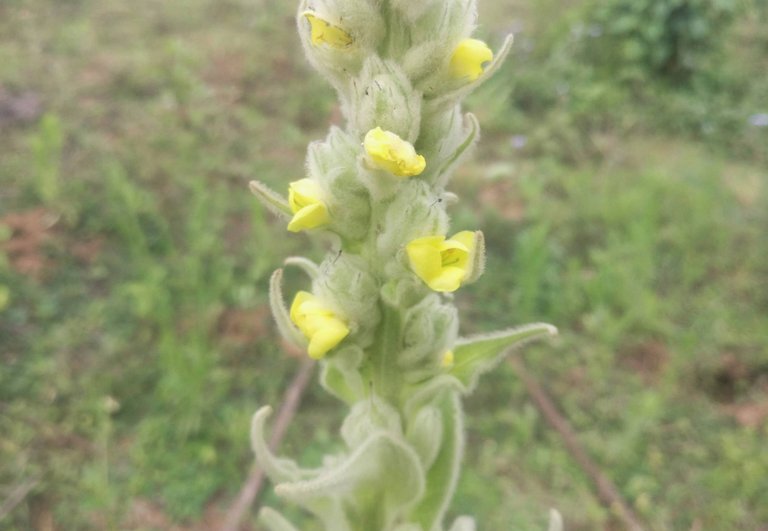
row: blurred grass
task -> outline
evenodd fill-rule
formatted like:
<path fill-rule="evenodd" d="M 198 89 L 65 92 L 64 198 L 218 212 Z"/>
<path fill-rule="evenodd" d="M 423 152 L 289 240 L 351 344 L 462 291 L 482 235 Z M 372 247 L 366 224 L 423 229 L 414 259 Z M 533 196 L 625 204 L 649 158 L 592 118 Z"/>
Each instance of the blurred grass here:
<path fill-rule="evenodd" d="M 302 59 L 290 5 L 252 0 L 201 0 L 153 2 L 11 0 L 0 5 L 0 452 L 0 501 L 30 478 L 38 482 L 31 493 L 0 525 L 6 529 L 121 529 L 209 528 L 237 490 L 251 461 L 247 438 L 248 418 L 258 405 L 275 403 L 296 362 L 283 354 L 265 306 L 266 276 L 290 253 L 322 254 L 302 237 L 292 237 L 251 199 L 245 183 L 255 175 L 279 190 L 302 173 L 305 144 L 324 135 L 330 120 L 338 120 L 333 93 Z M 571 31 L 585 14 L 582 2 L 483 2 L 481 31 L 493 43 L 509 28 L 517 33 L 515 53 L 501 74 L 468 103 L 485 127 L 479 155 L 461 169 L 453 187 L 466 200 L 454 213 L 456 229 L 483 227 L 490 249 L 488 274 L 459 296 L 466 332 L 537 320 L 558 324 L 561 339 L 526 351 L 529 364 L 555 396 L 587 447 L 652 529 L 760 529 L 768 526 L 768 240 L 768 129 L 750 125 L 749 116 L 767 112 L 768 88 L 764 75 L 768 46 L 757 5 L 745 7 L 724 36 L 718 56 L 685 88 L 650 79 L 642 86 L 625 86 L 592 68 Z M 560 508 L 570 529 L 611 528 L 611 515 L 597 503 L 589 483 L 531 404 L 509 368 L 501 368 L 468 403 L 470 440 L 455 512 L 477 514 L 480 529 L 542 529 L 548 506 Z M 334 432 L 343 411 L 314 387 L 283 449 L 310 464 L 339 447 Z"/>

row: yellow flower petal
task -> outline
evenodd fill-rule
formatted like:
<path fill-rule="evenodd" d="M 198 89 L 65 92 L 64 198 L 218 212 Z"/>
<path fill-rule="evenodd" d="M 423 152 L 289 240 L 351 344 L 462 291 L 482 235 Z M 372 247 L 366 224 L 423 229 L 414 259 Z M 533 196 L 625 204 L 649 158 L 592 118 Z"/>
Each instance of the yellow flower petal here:
<path fill-rule="evenodd" d="M 458 45 L 454 51 L 450 61 L 450 72 L 453 77 L 465 79 L 472 81 L 476 80 L 484 71 L 483 65 L 493 60 L 493 52 L 483 41 L 475 39 L 464 39 Z"/>
<path fill-rule="evenodd" d="M 316 228 L 327 224 L 330 220 L 326 207 L 322 204 L 318 203 L 301 209 L 295 214 L 287 226 L 287 230 L 294 232 Z"/>
<path fill-rule="evenodd" d="M 470 275 L 472 265 L 471 258 L 475 248 L 474 235 L 471 231 L 463 231 L 446 240 L 444 236 L 432 236 L 416 239 L 407 244 L 406 249 L 411 269 L 420 278 L 432 289 L 439 292 L 451 292 L 457 290 L 463 281 Z"/>
<path fill-rule="evenodd" d="M 440 363 L 443 368 L 449 369 L 453 367 L 455 360 L 454 352 L 450 350 L 444 353 Z"/>
<path fill-rule="evenodd" d="M 364 140 L 364 148 L 372 165 L 400 177 L 408 177 L 421 174 L 427 165 L 424 157 L 416 153 L 413 145 L 402 139 L 396 134 L 377 127 L 367 133 Z"/>
<path fill-rule="evenodd" d="M 314 296 L 308 292 L 304 291 L 299 291 L 295 296 L 290 309 L 290 320 L 301 329 L 303 318 L 305 313 L 302 308 L 304 304 L 314 299 Z"/>
<path fill-rule="evenodd" d="M 289 183 L 289 204 L 294 214 L 302 208 L 319 201 L 322 191 L 318 183 L 311 179 L 306 178 Z"/>
<path fill-rule="evenodd" d="M 319 359 L 336 346 L 348 335 L 350 331 L 346 324 L 329 309 L 323 305 L 319 299 L 307 291 L 299 291 L 296 295 L 290 309 L 290 317 L 292 321 L 309 341 L 308 350 L 309 356 L 315 359 Z"/>
<path fill-rule="evenodd" d="M 342 29 L 319 17 L 311 11 L 307 11 L 302 14 L 310 22 L 311 41 L 314 46 L 318 46 L 324 44 L 336 48 L 345 48 L 352 44 L 353 40 L 351 36 Z"/>
<path fill-rule="evenodd" d="M 441 264 L 440 247 L 445 238 L 442 236 L 431 236 L 414 240 L 406 245 L 406 250 L 409 260 L 410 267 L 416 275 L 423 279 L 430 279 L 440 274 Z"/>
<path fill-rule="evenodd" d="M 452 292 L 457 290 L 460 286 L 462 281 L 466 276 L 466 271 L 457 267 L 445 267 L 440 272 L 440 273 L 427 281 L 428 286 L 435 291 L 440 292 Z"/>
<path fill-rule="evenodd" d="M 454 234 L 451 238 L 452 241 L 458 242 L 465 246 L 467 250 L 471 250 L 475 245 L 475 240 L 476 236 L 474 231 L 461 231 L 461 232 Z"/>
<path fill-rule="evenodd" d="M 342 321 L 337 318 L 327 318 L 322 321 L 323 326 L 317 330 L 315 334 L 311 336 L 308 348 L 308 355 L 314 359 L 321 359 L 329 351 L 339 344 L 349 333 L 349 329 Z"/>
<path fill-rule="evenodd" d="M 289 188 L 289 195 L 288 199 L 289 205 L 294 215 L 287 227 L 289 231 L 296 232 L 316 228 L 330 223 L 330 217 L 326 206 L 320 198 L 322 194 L 320 187 L 314 180 L 306 178 L 290 183 Z"/>

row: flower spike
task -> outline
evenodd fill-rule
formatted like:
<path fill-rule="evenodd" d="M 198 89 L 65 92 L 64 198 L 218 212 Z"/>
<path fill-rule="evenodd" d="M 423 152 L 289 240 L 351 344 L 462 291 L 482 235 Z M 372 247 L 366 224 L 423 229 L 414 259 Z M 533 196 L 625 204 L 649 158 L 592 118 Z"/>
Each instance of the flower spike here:
<path fill-rule="evenodd" d="M 287 221 L 287 230 L 324 237 L 330 252 L 320 262 L 294 256 L 284 262 L 307 273 L 313 288 L 296 293 L 290 306 L 283 298 L 281 269 L 270 280 L 270 305 L 280 334 L 319 363 L 321 386 L 350 408 L 340 430 L 343 443 L 316 468 L 302 469 L 296 462 L 274 456 L 263 435 L 268 409 L 259 410 L 252 421 L 252 447 L 262 468 L 275 485 L 275 494 L 307 510 L 317 521 L 315 527 L 335 531 L 379 530 L 398 531 L 476 531 L 475 520 L 466 516 L 447 522 L 449 503 L 457 487 L 465 438 L 461 396 L 474 391 L 481 375 L 497 366 L 511 348 L 555 333 L 554 326 L 539 324 L 460 339 L 458 309 L 448 294 L 478 279 L 484 270 L 485 246 L 481 231 L 450 232 L 449 206 L 458 198 L 445 189 L 453 172 L 480 135 L 476 118 L 461 111 L 461 100 L 496 72 L 512 44 L 511 36 L 494 52 L 481 40 L 469 38 L 476 23 L 476 0 L 298 0 L 297 21 L 306 58 L 337 90 L 345 126 L 333 126 L 326 138 L 309 144 L 305 174 L 290 182 L 286 198 L 255 181 L 250 187 L 262 203 Z M 259 519 L 271 531 L 297 531 L 296 526 L 274 511 L 265 508 Z"/>

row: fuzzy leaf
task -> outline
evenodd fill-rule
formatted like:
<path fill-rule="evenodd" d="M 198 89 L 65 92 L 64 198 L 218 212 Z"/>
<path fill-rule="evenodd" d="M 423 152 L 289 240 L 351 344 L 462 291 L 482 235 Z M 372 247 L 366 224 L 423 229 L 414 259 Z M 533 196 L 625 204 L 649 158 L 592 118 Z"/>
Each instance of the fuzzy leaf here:
<path fill-rule="evenodd" d="M 304 257 L 290 257 L 284 260 L 284 264 L 287 266 L 292 266 L 296 267 L 300 269 L 304 272 L 313 280 L 318 277 L 320 272 L 318 265 L 314 262 Z"/>
<path fill-rule="evenodd" d="M 443 184 L 450 177 L 452 168 L 458 164 L 461 159 L 474 145 L 479 136 L 480 127 L 477 118 L 471 113 L 467 113 L 464 118 L 464 127 L 466 131 L 464 134 L 464 139 L 444 161 L 440 167 L 435 173 L 440 180 L 439 182 Z"/>
<path fill-rule="evenodd" d="M 322 370 L 320 378 L 321 385 L 330 393 L 351 406 L 357 402 L 364 399 L 367 389 L 360 372 L 359 367 L 364 357 L 364 352 L 359 346 L 350 345 L 340 348 L 333 357 L 326 358 L 322 364 Z"/>
<path fill-rule="evenodd" d="M 319 504 L 330 502 L 343 503 L 347 514 L 354 514 L 359 529 L 388 529 L 406 511 L 421 499 L 424 493 L 424 472 L 418 457 L 410 447 L 387 432 L 379 432 L 373 435 L 346 458 L 325 469 L 317 476 L 308 480 L 277 485 L 276 492 L 315 512 Z M 330 520 L 320 515 L 326 522 Z"/>
<path fill-rule="evenodd" d="M 270 303 L 270 307 L 279 332 L 285 339 L 300 349 L 306 349 L 307 345 L 306 339 L 294 325 L 291 320 L 289 312 L 285 304 L 282 293 L 282 287 L 283 269 L 278 269 L 273 274 L 270 280 L 270 289 L 269 293 Z"/>
<path fill-rule="evenodd" d="M 491 370 L 499 364 L 512 347 L 519 346 L 533 340 L 556 335 L 558 330 L 553 326 L 543 323 L 536 323 L 489 334 L 479 335 L 459 340 L 454 349 L 455 361 L 450 373 L 463 384 L 465 394 L 471 393 L 475 388 L 480 375 Z"/>
<path fill-rule="evenodd" d="M 463 391 L 463 386 L 461 382 L 451 375 L 444 374 L 433 378 L 430 381 L 418 384 L 414 384 L 411 395 L 406 400 L 404 409 L 407 422 L 410 424 L 422 408 L 435 402 L 447 391 L 452 391 L 456 392 Z"/>
<path fill-rule="evenodd" d="M 356 382 L 361 380 L 359 374 L 350 374 L 331 362 L 331 360 L 327 360 L 322 366 L 320 377 L 320 383 L 324 389 L 336 397 L 350 406 L 356 402 L 360 393 L 355 390 L 361 386 L 352 384 L 349 377 L 352 376 Z"/>
<path fill-rule="evenodd" d="M 385 432 L 400 440 L 403 434 L 402 423 L 399 413 L 394 407 L 375 394 L 371 394 L 369 398 L 354 405 L 342 424 L 341 431 L 342 437 L 349 448 L 355 449 L 363 445 L 375 433 Z"/>
<path fill-rule="evenodd" d="M 259 522 L 266 526 L 271 531 L 297 531 L 299 530 L 295 527 L 280 514 L 274 510 L 268 507 L 263 507 L 258 515 Z"/>
<path fill-rule="evenodd" d="M 426 406 L 415 417 L 408 427 L 407 434 L 407 440 L 419 455 L 424 466 L 428 469 L 433 464 L 440 449 L 443 438 L 443 424 L 439 408 L 432 406 Z"/>
<path fill-rule="evenodd" d="M 443 529 L 442 522 L 454 493 L 458 479 L 464 446 L 463 415 L 458 395 L 447 391 L 439 404 L 444 429 L 443 442 L 434 463 L 427 472 L 426 492 L 424 498 L 411 515 L 410 519 L 421 524 L 425 530 L 434 531 Z"/>
<path fill-rule="evenodd" d="M 254 181 L 249 182 L 249 187 L 251 191 L 260 201 L 263 205 L 275 214 L 288 220 L 292 216 L 292 212 L 288 202 L 285 198 L 259 181 Z"/>
<path fill-rule="evenodd" d="M 475 231 L 475 247 L 471 257 L 472 261 L 472 268 L 469 277 L 462 282 L 465 285 L 475 282 L 484 272 L 486 265 L 486 249 L 483 231 Z"/>
<path fill-rule="evenodd" d="M 272 414 L 272 407 L 266 406 L 259 409 L 254 415 L 252 419 L 251 432 L 251 439 L 252 449 L 256 456 L 257 461 L 259 465 L 273 482 L 296 481 L 312 475 L 314 471 L 304 470 L 300 469 L 294 461 L 287 459 L 280 459 L 274 456 L 270 450 L 266 441 L 265 434 L 265 425 L 266 419 Z"/>

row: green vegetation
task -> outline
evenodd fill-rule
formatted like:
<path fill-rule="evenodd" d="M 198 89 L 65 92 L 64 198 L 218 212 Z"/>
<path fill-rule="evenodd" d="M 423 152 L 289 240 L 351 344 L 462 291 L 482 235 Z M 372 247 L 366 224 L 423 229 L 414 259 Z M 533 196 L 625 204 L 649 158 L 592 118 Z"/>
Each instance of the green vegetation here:
<path fill-rule="evenodd" d="M 2 529 L 43 529 L 51 519 L 61 529 L 168 529 L 172 523 L 207 528 L 235 493 L 252 461 L 246 433 L 256 406 L 276 402 L 297 361 L 283 353 L 265 307 L 267 275 L 284 257 L 309 245 L 261 209 L 246 189 L 253 176 L 279 189 L 303 175 L 304 147 L 338 117 L 334 96 L 303 61 L 289 3 L 246 0 L 98 1 L 11 0 L 0 5 L 0 507 L 17 486 L 35 481 L 29 496 L 0 522 Z M 626 38 L 619 29 L 596 36 L 596 7 L 628 3 L 503 1 L 483 2 L 484 37 L 495 45 L 510 27 L 517 32 L 515 51 L 503 71 L 469 102 L 485 129 L 480 155 L 462 168 L 455 185 L 468 200 L 454 210 L 456 229 L 482 227 L 490 244 L 489 269 L 481 281 L 457 296 L 469 331 L 532 321 L 551 321 L 562 330 L 559 341 L 526 350 L 527 364 L 557 400 L 588 450 L 652 529 L 758 529 L 768 524 L 768 132 L 768 77 L 768 16 L 757 2 L 723 3 L 733 18 L 695 47 L 696 61 L 687 63 L 684 83 L 655 62 L 654 39 L 618 46 L 601 37 Z M 532 405 L 511 368 L 503 367 L 488 378 L 469 403 L 468 460 L 454 510 L 476 515 L 481 530 L 543 529 L 547 506 L 559 507 L 569 529 L 601 529 L 612 517 L 598 502 L 590 483 Z M 342 414 L 325 394 L 311 390 L 284 446 L 309 465 L 336 444 L 332 435 Z M 630 73 L 616 71 L 616 51 L 644 47 Z M 301 287 L 299 275 L 288 278 L 288 291 Z"/>

